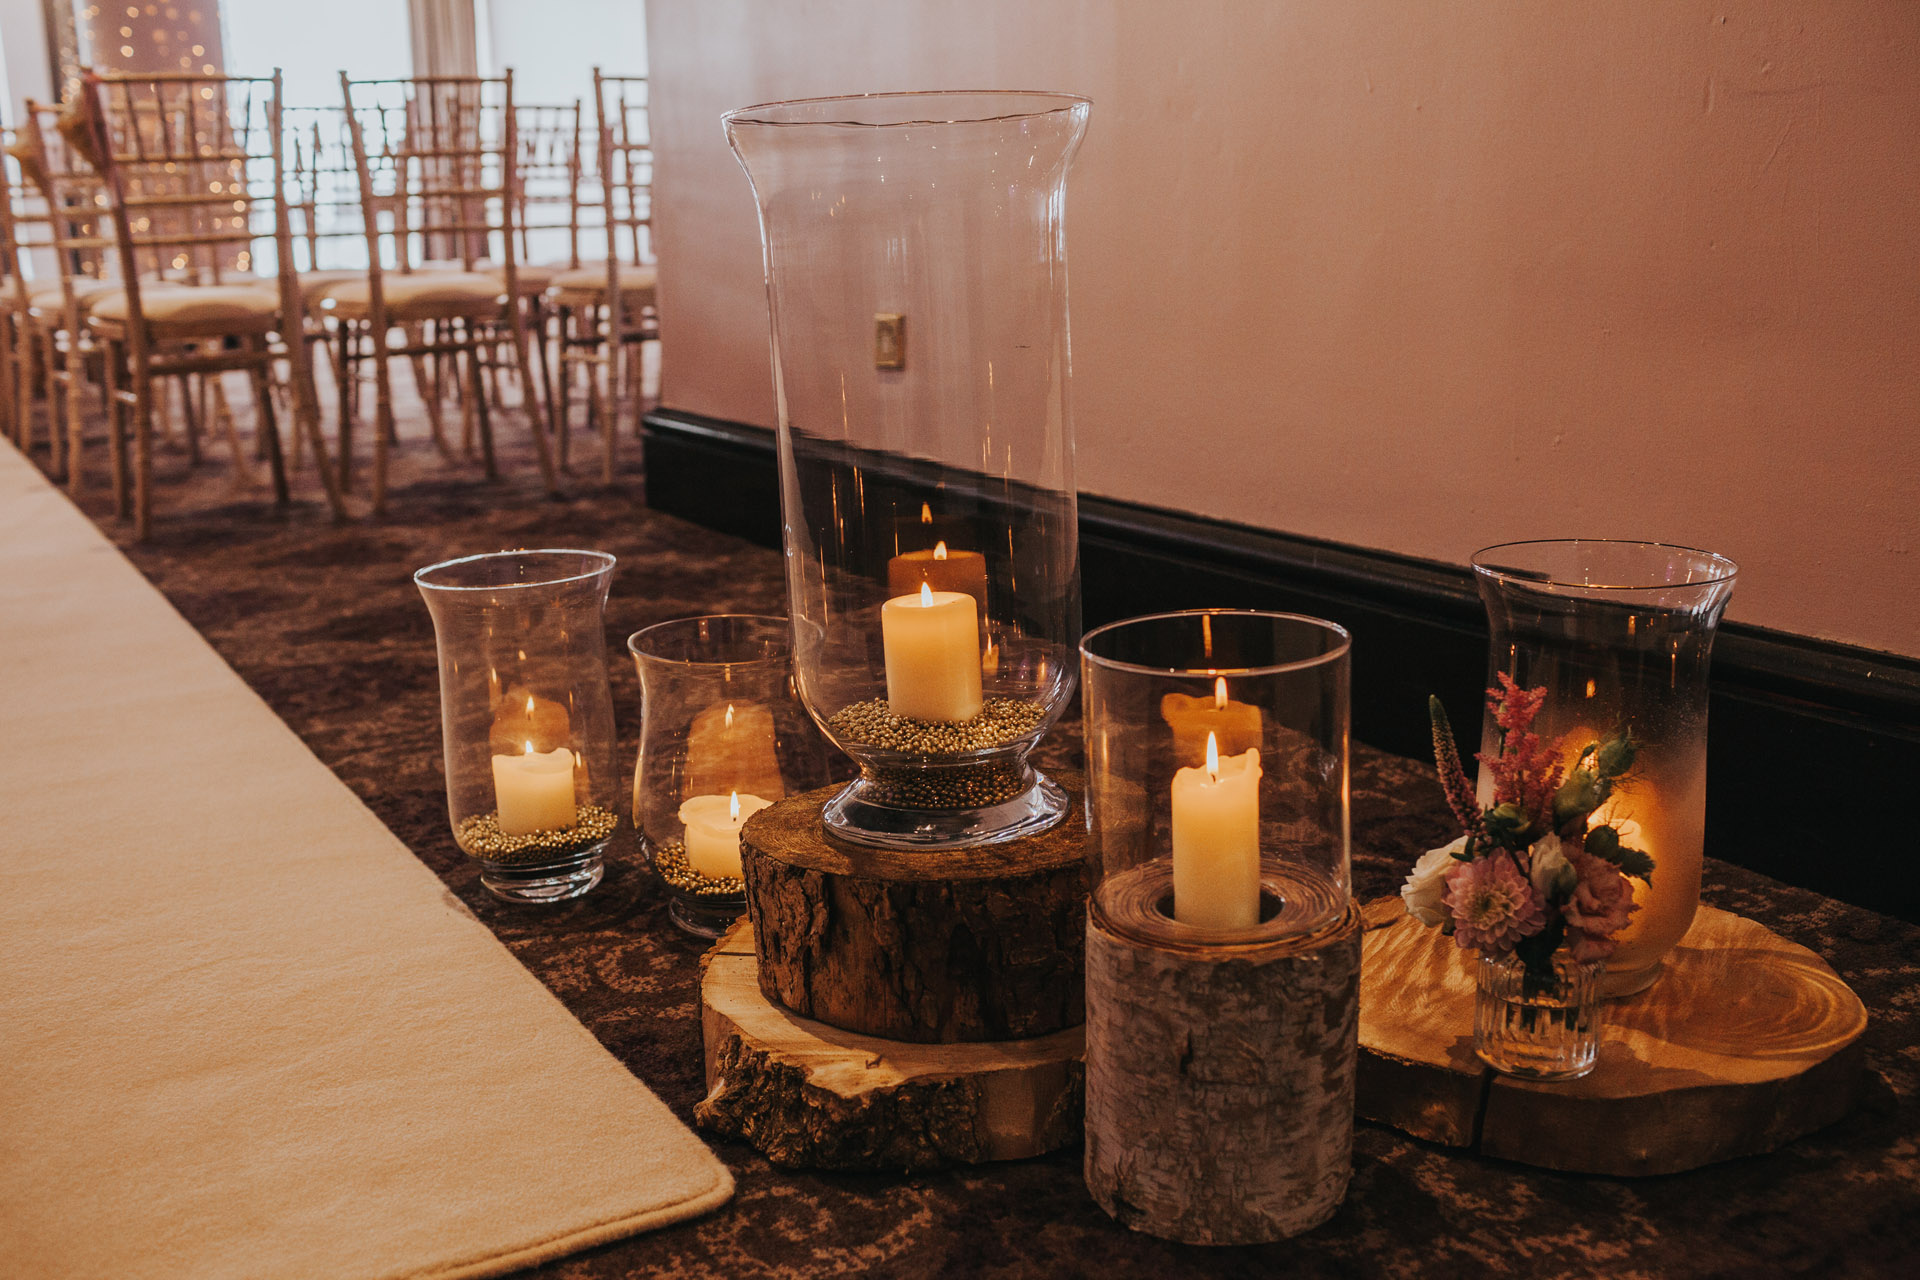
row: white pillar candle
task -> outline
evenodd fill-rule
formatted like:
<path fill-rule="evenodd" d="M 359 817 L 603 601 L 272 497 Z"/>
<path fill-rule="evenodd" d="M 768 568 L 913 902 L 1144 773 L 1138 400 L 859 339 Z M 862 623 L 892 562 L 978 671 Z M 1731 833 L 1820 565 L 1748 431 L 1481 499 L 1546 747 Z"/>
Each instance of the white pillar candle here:
<path fill-rule="evenodd" d="M 733 792 L 726 796 L 706 795 L 691 797 L 679 808 L 678 815 L 685 827 L 683 843 L 688 865 L 696 873 L 713 878 L 740 877 L 742 873 L 738 834 L 748 817 L 774 803 L 756 795 Z"/>
<path fill-rule="evenodd" d="M 958 722 L 974 719 L 982 708 L 982 672 L 976 604 L 971 594 L 936 591 L 923 582 L 918 593 L 887 600 L 881 611 L 888 703 L 896 716 L 935 722 Z"/>
<path fill-rule="evenodd" d="M 1172 786 L 1172 853 L 1175 920 L 1207 929 L 1239 929 L 1254 926 L 1259 920 L 1260 845 L 1258 784 L 1262 775 L 1257 748 L 1220 760 L 1215 735 L 1208 734 L 1205 766 L 1177 769 Z"/>
<path fill-rule="evenodd" d="M 576 818 L 573 753 L 564 746 L 548 752 L 535 752 L 530 740 L 520 754 L 496 754 L 491 757 L 496 794 L 497 820 L 502 831 L 509 835 L 524 835 L 574 826 Z"/>

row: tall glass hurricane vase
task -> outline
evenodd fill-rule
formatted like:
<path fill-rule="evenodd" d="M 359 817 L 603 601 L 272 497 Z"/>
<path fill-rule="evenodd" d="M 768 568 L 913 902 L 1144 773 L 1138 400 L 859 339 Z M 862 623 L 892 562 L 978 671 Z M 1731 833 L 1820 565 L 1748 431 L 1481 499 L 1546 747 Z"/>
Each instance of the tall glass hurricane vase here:
<path fill-rule="evenodd" d="M 1028 765 L 1026 756 L 1072 698 L 1080 604 L 1071 418 L 1064 202 L 1066 172 L 1087 124 L 1089 103 L 1065 94 L 980 92 L 881 95 L 768 104 L 729 113 L 725 128 L 758 200 L 769 300 L 794 663 L 800 695 L 831 741 L 855 759 L 861 775 L 825 809 L 825 823 L 844 837 L 877 846 L 943 848 L 1009 839 L 1050 827 L 1067 812 L 1065 794 Z"/>
<path fill-rule="evenodd" d="M 1601 980 L 1601 995 L 1621 997 L 1644 989 L 1658 977 L 1663 956 L 1687 933 L 1698 904 L 1704 840 L 1709 666 L 1715 633 L 1735 583 L 1736 565 L 1718 554 L 1653 543 L 1595 540 L 1558 540 L 1497 545 L 1478 552 L 1472 562 L 1491 626 L 1489 684 L 1503 671 L 1524 687 L 1546 686 L 1549 694 L 1534 728 L 1570 768 L 1590 746 L 1625 730 L 1636 748 L 1634 763 L 1592 820 L 1617 826 L 1625 844 L 1646 851 L 1656 862 L 1651 884 L 1631 879 L 1637 905 Z M 1498 753 L 1500 731 L 1490 711 L 1483 722 L 1483 752 Z M 1478 783 L 1481 804 L 1491 803 L 1494 783 L 1483 765 Z"/>

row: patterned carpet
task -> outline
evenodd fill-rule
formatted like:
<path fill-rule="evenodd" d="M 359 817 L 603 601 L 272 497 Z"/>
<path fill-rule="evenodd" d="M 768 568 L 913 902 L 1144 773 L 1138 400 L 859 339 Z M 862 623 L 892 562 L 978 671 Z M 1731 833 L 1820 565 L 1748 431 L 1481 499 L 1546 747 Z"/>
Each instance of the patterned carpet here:
<path fill-rule="evenodd" d="M 1075 1150 L 1035 1161 L 911 1177 L 784 1174 L 743 1145 L 718 1145 L 740 1184 L 737 1203 L 707 1219 L 551 1264 L 530 1274 L 571 1277 L 722 1275 L 734 1277 L 868 1276 L 1473 1275 L 1912 1275 L 1920 1219 L 1920 929 L 1710 862 L 1705 899 L 1756 918 L 1825 955 L 1868 1002 L 1870 1061 L 1883 1080 L 1865 1111 L 1779 1153 L 1667 1178 L 1631 1182 L 1551 1174 L 1451 1152 L 1364 1124 L 1356 1135 L 1354 1180 L 1344 1206 L 1327 1225 L 1290 1244 L 1212 1252 L 1173 1245 L 1121 1231 L 1089 1200 Z M 625 761 L 634 759 L 640 696 L 623 637 L 656 620 L 716 611 L 784 612 L 780 556 L 645 509 L 633 438 L 612 488 L 598 485 L 597 440 L 581 445 L 564 500 L 541 495 L 521 419 L 499 417 L 505 479 L 487 484 L 474 463 L 448 465 L 426 445 L 416 417 L 404 427 L 388 517 L 330 524 L 310 471 L 297 476 L 294 508 L 276 512 L 262 489 L 236 492 L 220 446 L 196 469 L 173 447 L 161 447 L 153 540 L 134 547 L 102 488 L 89 488 L 81 503 L 240 674 L 614 1054 L 687 1119 L 702 1091 L 695 981 L 699 948 L 670 927 L 662 892 L 627 845 L 597 892 L 572 907 L 511 908 L 488 897 L 451 840 L 443 793 L 433 632 L 409 576 L 413 568 L 455 555 L 522 545 L 597 546 L 620 557 L 606 629 Z M 1356 889 L 1366 897 L 1392 891 L 1412 857 L 1449 835 L 1442 798 L 1424 765 L 1357 749 L 1353 815 Z M 1076 757 L 1074 733 L 1061 731 L 1043 747 L 1044 764 Z"/>

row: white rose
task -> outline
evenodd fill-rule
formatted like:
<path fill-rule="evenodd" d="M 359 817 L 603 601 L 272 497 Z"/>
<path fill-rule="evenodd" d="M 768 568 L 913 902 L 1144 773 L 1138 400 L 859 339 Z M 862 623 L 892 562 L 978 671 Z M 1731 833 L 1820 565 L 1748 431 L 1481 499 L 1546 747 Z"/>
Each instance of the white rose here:
<path fill-rule="evenodd" d="M 1453 855 L 1465 849 L 1467 837 L 1463 835 L 1448 845 L 1429 851 L 1418 860 L 1400 891 L 1408 913 L 1430 928 L 1444 923 L 1448 913 L 1442 903 L 1447 874 L 1458 864 Z"/>
<path fill-rule="evenodd" d="M 1570 893 L 1578 881 L 1578 874 L 1567 858 L 1557 835 L 1549 834 L 1532 845 L 1531 883 L 1544 902 L 1551 902 Z"/>

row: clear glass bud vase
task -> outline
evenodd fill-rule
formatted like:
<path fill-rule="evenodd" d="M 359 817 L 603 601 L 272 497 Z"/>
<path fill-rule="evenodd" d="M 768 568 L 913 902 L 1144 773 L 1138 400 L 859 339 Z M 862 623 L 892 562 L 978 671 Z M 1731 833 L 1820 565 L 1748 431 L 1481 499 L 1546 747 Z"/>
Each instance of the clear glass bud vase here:
<path fill-rule="evenodd" d="M 1505 1074 L 1527 1079 L 1568 1080 L 1587 1075 L 1596 1065 L 1602 1020 L 1599 1010 L 1598 985 L 1605 968 L 1604 962 L 1579 962 L 1563 950 L 1554 954 L 1552 974 L 1529 974 L 1517 955 L 1479 955 L 1476 966 L 1475 1050 L 1483 1061 Z"/>
<path fill-rule="evenodd" d="M 729 113 L 725 128 L 758 200 L 768 286 L 794 666 L 800 695 L 828 738 L 857 762 L 861 775 L 825 809 L 825 824 L 847 839 L 889 847 L 962 847 L 1042 831 L 1066 815 L 1067 797 L 1026 759 L 1072 696 L 1080 607 L 1069 359 L 1064 193 L 1067 169 L 1085 128 L 1090 104 L 1073 96 L 1031 93 L 928 93 L 774 103 Z"/>
<path fill-rule="evenodd" d="M 1629 879 L 1637 904 L 1606 967 L 1600 994 L 1610 997 L 1638 993 L 1657 979 L 1663 957 L 1690 928 L 1698 904 L 1704 837 L 1709 670 L 1713 640 L 1736 579 L 1735 563 L 1712 553 L 1654 543 L 1591 540 L 1510 543 L 1478 551 L 1472 561 L 1491 627 L 1488 683 L 1505 671 L 1523 688 L 1546 686 L 1549 695 L 1533 728 L 1571 770 L 1590 748 L 1624 731 L 1632 736 L 1633 763 L 1590 822 L 1613 824 L 1623 845 L 1643 850 L 1655 861 L 1650 883 Z M 1501 732 L 1490 710 L 1483 721 L 1482 751 L 1497 755 Z M 1478 782 L 1480 804 L 1491 804 L 1494 782 L 1483 765 Z"/>
<path fill-rule="evenodd" d="M 432 615 L 437 642 L 449 811 L 456 842 L 480 866 L 482 882 L 496 897 L 538 903 L 583 895 L 602 879 L 604 852 L 618 825 L 612 701 L 608 675 L 603 615 L 615 560 L 609 553 L 574 550 L 522 550 L 467 557 L 420 569 L 413 577 Z"/>

